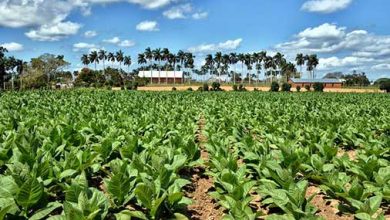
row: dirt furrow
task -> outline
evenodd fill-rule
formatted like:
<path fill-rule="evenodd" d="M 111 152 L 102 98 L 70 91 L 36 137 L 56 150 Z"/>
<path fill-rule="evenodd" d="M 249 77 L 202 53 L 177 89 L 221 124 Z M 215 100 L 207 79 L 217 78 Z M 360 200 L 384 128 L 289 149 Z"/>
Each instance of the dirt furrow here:
<path fill-rule="evenodd" d="M 216 202 L 208 193 L 210 189 L 214 186 L 214 182 L 211 178 L 204 174 L 206 167 L 194 167 L 191 172 L 191 180 L 192 184 L 188 188 L 187 192 L 187 196 L 193 200 L 193 204 L 189 205 L 187 209 L 191 219 L 200 220 L 217 220 L 221 219 L 224 214 L 222 208 Z M 203 133 L 205 127 L 206 121 L 202 115 L 198 123 L 198 130 L 197 137 L 198 145 L 201 151 L 201 158 L 206 164 L 209 160 L 209 155 L 207 151 L 204 146 L 207 141 L 207 137 Z"/>

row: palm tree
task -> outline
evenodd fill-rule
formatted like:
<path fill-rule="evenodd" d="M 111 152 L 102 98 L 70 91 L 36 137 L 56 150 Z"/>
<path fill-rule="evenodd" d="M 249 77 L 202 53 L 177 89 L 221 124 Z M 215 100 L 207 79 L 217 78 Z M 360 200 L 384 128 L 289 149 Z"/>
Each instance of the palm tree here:
<path fill-rule="evenodd" d="M 286 76 L 286 81 L 288 82 L 292 74 L 296 73 L 296 68 L 294 64 L 290 62 L 286 63 L 282 66 L 282 69 Z"/>
<path fill-rule="evenodd" d="M 180 64 L 181 69 L 182 68 L 184 63 L 186 59 L 186 54 L 181 50 L 179 50 L 177 54 L 177 59 Z"/>
<path fill-rule="evenodd" d="M 144 54 L 142 53 L 140 54 L 138 54 L 138 58 L 137 61 L 139 65 L 142 65 L 147 63 L 147 61 Z"/>
<path fill-rule="evenodd" d="M 191 53 L 186 53 L 186 58 L 185 65 L 187 69 L 188 67 L 191 71 L 189 71 L 189 84 L 191 83 L 192 75 L 192 69 L 193 71 L 194 65 L 194 58 L 195 58 L 193 54 Z"/>
<path fill-rule="evenodd" d="M 245 65 L 246 65 L 249 72 L 248 78 L 249 82 L 249 86 L 251 83 L 251 75 L 252 65 L 254 60 L 252 54 L 245 54 Z"/>
<path fill-rule="evenodd" d="M 261 51 L 260 53 L 259 51 L 259 56 L 261 61 L 259 61 L 263 63 L 264 75 L 264 79 L 265 77 L 266 73 L 265 75 L 266 70 L 265 65 L 265 61 L 267 56 L 267 52 L 265 51 Z"/>
<path fill-rule="evenodd" d="M 224 65 L 222 65 L 224 72 L 222 73 L 226 74 L 230 74 L 229 73 L 230 57 L 229 54 L 224 54 L 222 57 L 222 64 Z"/>
<path fill-rule="evenodd" d="M 276 64 L 274 58 L 271 56 L 266 56 L 264 62 L 264 64 L 266 72 L 267 78 L 271 75 L 275 74 L 273 73 L 276 67 Z M 271 76 L 271 83 L 273 78 Z M 271 68 L 271 72 L 270 70 Z"/>
<path fill-rule="evenodd" d="M 166 65 L 168 61 L 169 61 L 170 55 L 171 55 L 169 49 L 167 48 L 163 48 L 163 51 L 162 49 L 161 54 L 162 60 L 166 62 L 165 66 L 166 66 L 165 71 L 167 72 L 165 73 L 166 75 L 165 83 L 168 84 L 168 77 L 167 70 L 167 65 Z"/>
<path fill-rule="evenodd" d="M 150 81 L 151 85 L 153 83 L 152 78 L 152 63 L 153 55 L 152 51 L 150 47 L 149 47 L 145 49 L 144 56 L 145 54 L 145 60 L 146 58 L 149 62 L 150 70 Z"/>
<path fill-rule="evenodd" d="M 152 51 L 153 57 L 154 60 L 157 61 L 158 61 L 158 69 L 159 73 L 158 80 L 158 84 L 160 84 L 160 80 L 161 68 L 161 61 L 162 57 L 161 50 L 162 49 L 158 48 Z"/>
<path fill-rule="evenodd" d="M 94 63 L 95 67 L 95 71 L 97 71 L 97 63 L 99 63 L 99 60 L 97 51 L 92 51 L 89 55 L 89 57 L 90 63 Z"/>
<path fill-rule="evenodd" d="M 173 67 L 174 75 L 174 80 L 173 78 L 174 84 L 175 86 L 176 80 L 176 65 L 177 59 L 175 54 L 169 53 L 167 60 L 170 66 L 171 65 Z"/>
<path fill-rule="evenodd" d="M 212 54 L 207 54 L 209 55 L 206 55 L 205 61 L 205 65 L 209 71 L 210 76 L 211 75 L 214 68 L 214 59 Z"/>
<path fill-rule="evenodd" d="M 84 66 L 85 64 L 85 68 L 86 66 L 87 68 L 90 63 L 90 60 L 87 54 L 83 54 L 81 58 L 81 62 L 82 62 Z"/>
<path fill-rule="evenodd" d="M 244 81 L 244 66 L 246 59 L 245 54 L 241 53 L 239 54 L 238 55 L 238 61 L 242 62 L 241 63 L 242 70 L 241 73 L 241 82 L 243 85 Z"/>
<path fill-rule="evenodd" d="M 229 60 L 231 65 L 234 65 L 233 83 L 234 84 L 236 84 L 236 79 L 237 69 L 237 65 L 236 65 L 238 61 L 237 56 L 237 54 L 235 53 L 230 53 L 229 56 Z"/>
<path fill-rule="evenodd" d="M 5 74 L 5 61 L 6 61 L 5 57 L 5 53 L 9 52 L 8 51 L 5 47 L 0 46 L 0 86 L 5 86 L 4 80 Z"/>
<path fill-rule="evenodd" d="M 300 72 L 302 75 L 302 66 L 305 65 L 305 58 L 303 54 L 301 53 L 297 54 L 297 55 L 295 60 L 297 65 L 300 66 Z"/>
<path fill-rule="evenodd" d="M 221 73 L 220 68 L 221 70 L 221 64 L 223 61 L 223 56 L 221 52 L 217 52 L 214 57 L 214 61 L 216 65 L 217 71 L 218 73 L 219 83 L 221 82 L 221 78 L 220 77 Z"/>
<path fill-rule="evenodd" d="M 279 52 L 276 52 L 278 53 L 274 56 L 274 60 L 277 68 L 276 75 L 283 75 L 281 68 L 283 64 L 284 63 L 285 63 L 284 55 Z"/>
<path fill-rule="evenodd" d="M 120 50 L 117 52 L 116 53 L 115 58 L 116 56 L 116 61 L 119 62 L 120 67 L 120 71 L 122 71 L 121 66 L 121 65 L 124 60 L 124 53 Z"/>
<path fill-rule="evenodd" d="M 130 67 L 132 63 L 132 61 L 131 56 L 125 56 L 124 59 L 124 65 L 128 67 L 128 73 L 130 73 Z"/>
<path fill-rule="evenodd" d="M 114 63 L 116 59 L 114 53 L 110 52 L 107 54 L 107 60 L 112 63 Z"/>
<path fill-rule="evenodd" d="M 105 61 L 107 58 L 106 52 L 107 53 L 105 50 L 101 49 L 98 53 L 98 59 L 102 61 L 103 63 L 103 76 L 105 73 Z"/>
<path fill-rule="evenodd" d="M 319 63 L 319 62 L 318 58 L 316 54 L 311 54 L 313 55 L 306 56 L 307 60 L 307 70 L 311 73 L 311 77 L 314 78 L 315 78 L 314 71 L 316 67 Z"/>

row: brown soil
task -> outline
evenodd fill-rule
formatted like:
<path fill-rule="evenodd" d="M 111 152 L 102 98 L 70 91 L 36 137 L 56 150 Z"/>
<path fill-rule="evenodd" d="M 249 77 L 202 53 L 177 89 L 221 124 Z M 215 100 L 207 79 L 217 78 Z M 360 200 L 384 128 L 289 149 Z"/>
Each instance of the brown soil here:
<path fill-rule="evenodd" d="M 307 190 L 306 195 L 307 198 L 315 194 L 316 194 L 312 200 L 311 202 L 318 210 L 318 211 L 317 215 L 324 218 L 324 219 L 331 220 L 353 220 L 355 216 L 351 215 L 340 215 L 340 212 L 337 207 L 338 207 L 339 201 L 337 200 L 331 199 L 327 199 L 325 195 L 321 193 L 321 191 L 318 187 L 314 186 L 309 186 Z"/>
<path fill-rule="evenodd" d="M 214 186 L 213 180 L 204 174 L 204 168 L 200 167 L 195 167 L 191 172 L 191 180 L 192 184 L 187 188 L 186 192 L 186 196 L 193 200 L 193 204 L 189 205 L 187 209 L 191 219 L 198 220 L 217 220 L 221 219 L 224 214 L 224 209 L 218 205 L 214 199 L 208 194 L 209 190 Z M 199 145 L 201 149 L 201 159 L 207 163 L 209 159 L 209 153 L 204 149 L 204 145 L 207 141 L 207 137 L 203 133 L 205 125 L 205 121 L 204 117 L 201 117 L 198 124 L 199 127 L 197 135 L 197 140 Z"/>
<path fill-rule="evenodd" d="M 352 160 L 356 160 L 357 156 L 357 151 L 355 150 L 347 150 L 347 151 L 343 149 L 340 148 L 338 151 L 336 156 L 338 157 L 342 157 L 344 154 L 348 154 L 347 155 L 350 159 L 350 160 L 354 161 Z"/>

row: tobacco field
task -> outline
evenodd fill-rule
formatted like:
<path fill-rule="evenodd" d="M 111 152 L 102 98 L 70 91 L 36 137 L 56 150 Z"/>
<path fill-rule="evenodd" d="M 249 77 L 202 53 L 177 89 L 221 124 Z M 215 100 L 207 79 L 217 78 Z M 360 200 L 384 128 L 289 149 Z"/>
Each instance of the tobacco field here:
<path fill-rule="evenodd" d="M 120 220 L 137 219 L 237 219 L 241 220 L 268 219 L 390 219 L 390 96 L 386 94 L 281 93 L 259 92 L 143 92 L 88 90 L 67 91 L 38 91 L 0 94 L 0 219 L 49 219 L 53 220 L 116 219 Z"/>

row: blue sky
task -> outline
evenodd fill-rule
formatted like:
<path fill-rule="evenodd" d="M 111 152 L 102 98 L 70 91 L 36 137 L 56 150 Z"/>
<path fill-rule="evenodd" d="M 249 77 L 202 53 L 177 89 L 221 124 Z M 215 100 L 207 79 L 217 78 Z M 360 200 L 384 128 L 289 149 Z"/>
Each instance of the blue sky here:
<path fill-rule="evenodd" d="M 339 71 L 348 72 L 355 70 L 365 71 L 371 80 L 381 77 L 390 77 L 390 12 L 390 4 L 389 0 L 179 0 L 29 0 L 1 0 L 0 5 L 0 44 L 8 48 L 11 55 L 28 60 L 43 53 L 64 54 L 66 60 L 72 63 L 71 69 L 81 69 L 80 55 L 91 50 L 103 48 L 109 51 L 123 50 L 127 54 L 132 56 L 134 63 L 138 53 L 143 51 L 146 47 L 166 47 L 175 52 L 180 49 L 193 52 L 197 57 L 196 63 L 200 65 L 205 54 L 220 50 L 224 52 L 250 52 L 266 50 L 271 54 L 279 51 L 285 53 L 288 59 L 293 60 L 296 53 L 317 53 L 321 59 L 318 68 L 319 76 L 327 72 Z"/>

